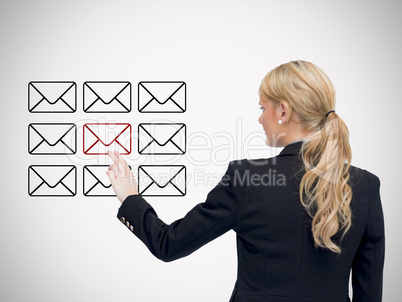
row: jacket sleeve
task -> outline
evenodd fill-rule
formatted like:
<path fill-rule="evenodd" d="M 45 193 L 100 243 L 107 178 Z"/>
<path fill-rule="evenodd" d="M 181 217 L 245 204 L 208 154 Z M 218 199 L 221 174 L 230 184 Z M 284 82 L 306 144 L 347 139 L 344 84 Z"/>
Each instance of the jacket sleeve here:
<path fill-rule="evenodd" d="M 234 227 L 235 220 L 240 207 L 243 187 L 240 183 L 236 181 L 236 177 L 239 171 L 233 167 L 236 165 L 232 162 L 220 182 L 208 195 L 205 202 L 197 205 L 182 218 L 169 225 L 163 222 L 157 215 L 153 208 L 140 195 L 133 195 L 126 198 L 119 210 L 117 216 L 148 248 L 154 256 L 165 262 L 172 261 L 188 255 L 210 241 L 223 234 Z"/>
<path fill-rule="evenodd" d="M 368 223 L 364 234 L 353 263 L 352 270 L 353 302 L 378 302 L 382 301 L 383 272 L 385 253 L 385 241 L 384 220 L 379 190 L 381 185 L 378 177 L 366 171 L 368 182 Z"/>

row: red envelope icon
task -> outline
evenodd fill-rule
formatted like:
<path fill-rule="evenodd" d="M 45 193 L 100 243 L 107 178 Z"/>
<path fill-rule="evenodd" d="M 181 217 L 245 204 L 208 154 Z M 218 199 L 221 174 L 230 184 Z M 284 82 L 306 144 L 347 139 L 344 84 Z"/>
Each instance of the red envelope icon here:
<path fill-rule="evenodd" d="M 86 123 L 83 127 L 83 152 L 87 155 L 107 155 L 108 151 L 117 151 L 121 154 L 126 155 L 131 153 L 131 125 L 127 123 Z"/>

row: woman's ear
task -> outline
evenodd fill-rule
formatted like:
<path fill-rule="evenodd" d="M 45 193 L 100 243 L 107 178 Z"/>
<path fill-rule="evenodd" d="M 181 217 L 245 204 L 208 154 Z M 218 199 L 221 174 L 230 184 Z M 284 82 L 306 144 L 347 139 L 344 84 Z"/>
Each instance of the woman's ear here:
<path fill-rule="evenodd" d="M 277 107 L 277 113 L 278 119 L 282 120 L 283 125 L 289 121 L 289 117 L 290 113 L 289 108 L 287 104 L 281 101 Z"/>

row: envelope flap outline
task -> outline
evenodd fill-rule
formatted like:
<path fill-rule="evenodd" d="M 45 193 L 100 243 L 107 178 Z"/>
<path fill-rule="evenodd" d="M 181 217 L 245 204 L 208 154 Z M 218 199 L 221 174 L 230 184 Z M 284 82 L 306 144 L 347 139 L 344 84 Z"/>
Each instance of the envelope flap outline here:
<path fill-rule="evenodd" d="M 88 124 L 84 124 L 84 128 L 88 129 L 97 139 L 99 142 L 106 146 L 110 146 L 113 142 L 118 142 L 118 138 L 128 129 L 131 128 L 131 125 L 127 123 L 122 123 L 110 124 L 112 123 L 106 124 L 100 123 L 96 124 L 86 123 Z M 120 127 L 118 131 L 116 131 L 117 135 L 113 137 L 114 138 L 110 141 L 105 142 L 105 141 L 100 138 L 96 132 L 97 132 L 94 128 L 97 126 L 109 126 L 107 125 L 112 125 Z"/>
<path fill-rule="evenodd" d="M 48 145 L 53 146 L 54 146 L 65 138 L 66 135 L 72 130 L 76 128 L 75 124 L 43 124 L 37 123 L 39 124 L 30 124 L 29 127 L 31 127 Z M 53 126 L 54 127 L 49 127 L 49 126 Z"/>
<path fill-rule="evenodd" d="M 185 170 L 185 166 L 139 166 L 139 169 L 143 171 L 158 187 L 163 188 L 167 186 L 169 184 L 184 170 Z M 159 179 L 158 180 L 158 175 L 164 176 L 163 178 Z M 147 169 L 148 171 L 144 170 Z"/>
<path fill-rule="evenodd" d="M 49 103 L 53 105 L 60 100 L 60 99 L 64 101 L 63 99 L 64 95 L 68 93 L 72 87 L 75 87 L 75 83 L 73 82 L 30 82 L 31 87 L 35 90 Z"/>
<path fill-rule="evenodd" d="M 105 188 L 109 188 L 113 185 L 108 180 L 104 179 L 105 177 L 100 176 L 100 172 L 101 173 L 107 174 L 105 172 L 105 170 L 107 166 L 85 166 L 84 169 L 90 173 L 98 182 L 100 184 Z"/>
<path fill-rule="evenodd" d="M 184 82 L 141 82 L 139 83 L 159 104 L 163 105 L 164 104 L 172 98 L 185 84 Z"/>
<path fill-rule="evenodd" d="M 161 123 L 151 124 L 143 123 L 145 124 L 140 124 L 139 127 L 145 131 L 158 145 L 163 146 L 165 145 L 182 130 L 186 126 L 183 124 L 178 124 L 180 123 L 175 124 L 171 123 Z"/>
<path fill-rule="evenodd" d="M 118 100 L 119 95 L 131 84 L 128 82 L 85 82 L 84 85 L 96 95 L 102 102 L 106 104 L 110 104 L 112 102 L 117 99 Z"/>
<path fill-rule="evenodd" d="M 71 172 L 75 170 L 75 167 L 73 166 L 58 167 L 58 169 L 47 169 L 50 167 L 34 166 L 36 167 L 30 166 L 31 170 L 48 186 L 51 188 L 55 188 L 58 185 L 63 182 L 63 181 L 70 173 Z"/>

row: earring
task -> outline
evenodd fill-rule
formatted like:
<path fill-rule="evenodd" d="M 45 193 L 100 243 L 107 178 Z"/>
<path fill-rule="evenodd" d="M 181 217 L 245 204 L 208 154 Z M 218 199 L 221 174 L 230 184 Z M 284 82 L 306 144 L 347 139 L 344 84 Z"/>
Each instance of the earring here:
<path fill-rule="evenodd" d="M 282 120 L 278 120 L 278 124 L 281 125 L 282 125 Z"/>

